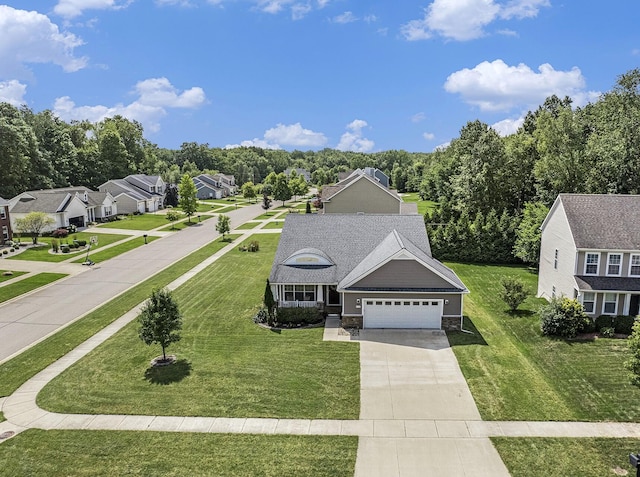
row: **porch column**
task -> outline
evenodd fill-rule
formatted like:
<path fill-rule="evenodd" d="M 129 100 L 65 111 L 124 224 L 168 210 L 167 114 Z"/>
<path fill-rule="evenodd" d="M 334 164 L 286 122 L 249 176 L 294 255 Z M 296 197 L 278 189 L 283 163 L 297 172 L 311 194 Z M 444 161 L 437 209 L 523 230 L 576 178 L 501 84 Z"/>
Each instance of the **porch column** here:
<path fill-rule="evenodd" d="M 322 285 L 317 285 L 317 288 L 316 301 L 324 303 L 323 290 L 324 286 Z"/>
<path fill-rule="evenodd" d="M 626 294 L 624 300 L 623 313 L 621 314 L 625 315 L 629 315 L 630 308 L 631 294 Z"/>

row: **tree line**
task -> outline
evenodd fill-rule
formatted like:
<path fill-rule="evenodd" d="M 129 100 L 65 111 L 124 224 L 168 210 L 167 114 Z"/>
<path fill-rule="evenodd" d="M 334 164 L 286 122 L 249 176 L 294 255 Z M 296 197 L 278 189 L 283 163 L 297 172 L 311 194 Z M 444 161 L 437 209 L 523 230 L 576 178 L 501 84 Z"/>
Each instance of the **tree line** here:
<path fill-rule="evenodd" d="M 311 173 L 311 182 L 319 186 L 337 181 L 339 173 L 363 167 L 376 167 L 390 176 L 392 184 L 399 192 L 419 192 L 422 198 L 439 204 L 433 215 L 427 215 L 426 220 L 435 257 L 468 261 L 534 261 L 537 225 L 560 192 L 636 194 L 640 191 L 640 70 L 634 69 L 620 76 L 612 89 L 587 106 L 574 108 L 570 98 L 549 97 L 535 110 L 528 113 L 516 133 L 503 137 L 482 121 L 469 121 L 448 145 L 430 153 L 397 150 L 363 153 L 325 149 L 318 151 L 290 151 L 245 147 L 226 149 L 185 141 L 178 150 L 160 148 L 146 139 L 141 123 L 117 116 L 95 123 L 84 121 L 65 122 L 49 111 L 35 113 L 28 108 L 0 103 L 0 197 L 11 198 L 24 190 L 79 185 L 95 188 L 106 180 L 134 173 L 161 175 L 166 182 L 178 184 L 184 173 L 193 176 L 201 172 L 222 172 L 234 175 L 238 184 L 268 184 L 287 196 L 282 179 L 276 184 L 275 177 L 288 168 L 305 168 Z"/>

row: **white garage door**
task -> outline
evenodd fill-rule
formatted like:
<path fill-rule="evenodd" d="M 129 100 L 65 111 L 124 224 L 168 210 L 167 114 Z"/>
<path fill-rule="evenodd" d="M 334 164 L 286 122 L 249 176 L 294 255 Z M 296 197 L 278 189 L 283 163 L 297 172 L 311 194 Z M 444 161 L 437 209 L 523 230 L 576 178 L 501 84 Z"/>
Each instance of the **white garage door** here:
<path fill-rule="evenodd" d="M 425 328 L 440 329 L 443 309 L 443 300 L 438 300 L 414 299 L 410 300 L 384 299 L 364 299 L 363 316 L 363 328 Z"/>

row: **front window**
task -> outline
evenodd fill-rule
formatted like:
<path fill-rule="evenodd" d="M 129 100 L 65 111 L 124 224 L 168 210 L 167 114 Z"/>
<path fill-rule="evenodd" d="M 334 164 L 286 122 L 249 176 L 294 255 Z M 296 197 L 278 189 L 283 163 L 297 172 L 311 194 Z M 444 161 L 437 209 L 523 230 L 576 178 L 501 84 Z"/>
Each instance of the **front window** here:
<path fill-rule="evenodd" d="M 640 276 L 640 255 L 631 255 L 630 260 L 630 266 L 629 275 L 632 276 Z"/>
<path fill-rule="evenodd" d="M 609 254 L 608 257 L 607 271 L 607 275 L 620 276 L 621 274 L 622 254 Z"/>
<path fill-rule="evenodd" d="M 4 241 L 9 239 L 8 231 L 8 227 L 7 226 L 3 226 L 2 229 L 2 233 Z"/>
<path fill-rule="evenodd" d="M 614 315 L 617 313 L 617 294 L 613 293 L 604 293 L 604 299 L 602 311 L 603 314 Z"/>
<path fill-rule="evenodd" d="M 599 261 L 600 253 L 587 253 L 585 263 L 585 275 L 597 275 L 599 268 Z"/>
<path fill-rule="evenodd" d="M 6 219 L 6 207 L 0 207 L 0 218 L 2 219 Z"/>
<path fill-rule="evenodd" d="M 284 285 L 284 301 L 316 301 L 315 298 L 316 289 L 315 285 Z"/>
<path fill-rule="evenodd" d="M 558 267 L 558 253 L 559 255 L 558 249 L 555 249 L 554 260 L 554 269 L 557 269 Z"/>
<path fill-rule="evenodd" d="M 594 313 L 595 305 L 595 293 L 591 292 L 585 292 L 583 295 L 582 303 L 584 311 L 589 314 L 593 314 Z"/>

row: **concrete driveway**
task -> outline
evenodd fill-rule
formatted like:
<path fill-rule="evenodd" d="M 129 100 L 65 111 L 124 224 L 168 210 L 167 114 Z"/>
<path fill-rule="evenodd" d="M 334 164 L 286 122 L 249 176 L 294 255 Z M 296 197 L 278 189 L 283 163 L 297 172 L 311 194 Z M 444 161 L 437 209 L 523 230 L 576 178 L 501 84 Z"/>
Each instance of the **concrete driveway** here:
<path fill-rule="evenodd" d="M 360 330 L 361 385 L 361 419 L 381 419 L 391 421 L 412 420 L 413 429 L 404 429 L 404 434 L 416 437 L 360 437 L 355 472 L 356 477 L 481 476 L 501 477 L 510 475 L 497 452 L 488 438 L 470 438 L 466 421 L 481 421 L 480 415 L 444 332 L 415 330 Z"/>

